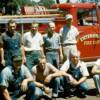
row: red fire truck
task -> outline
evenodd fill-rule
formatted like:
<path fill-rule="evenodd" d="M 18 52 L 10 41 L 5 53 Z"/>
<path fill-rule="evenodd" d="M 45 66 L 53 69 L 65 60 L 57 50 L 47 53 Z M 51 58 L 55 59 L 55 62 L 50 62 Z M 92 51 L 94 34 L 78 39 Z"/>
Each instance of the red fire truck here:
<path fill-rule="evenodd" d="M 93 3 L 75 3 L 77 4 L 71 3 L 64 3 L 60 4 L 55 4 L 50 7 L 53 9 L 47 9 L 43 7 L 24 7 L 22 10 L 22 14 L 24 15 L 7 16 L 0 16 L 0 24 L 2 24 L 7 23 L 7 22 L 10 18 L 14 18 L 19 25 L 18 26 L 18 30 L 21 30 L 22 35 L 25 32 L 23 31 L 29 30 L 30 23 L 35 22 L 39 23 L 39 29 L 42 34 L 48 26 L 47 25 L 48 22 L 53 21 L 55 22 L 56 26 L 56 31 L 59 32 L 59 30 L 65 23 L 65 14 L 69 13 L 73 15 L 74 20 L 73 21 L 73 25 L 75 25 L 78 29 L 80 33 L 78 39 L 79 37 L 79 40 L 77 44 L 77 46 L 81 53 L 81 59 L 87 61 L 94 61 L 99 58 L 100 58 L 100 24 L 100 16 L 99 12 L 100 12 L 98 7 L 97 4 Z M 90 64 L 92 64 L 91 62 Z"/>
<path fill-rule="evenodd" d="M 74 19 L 73 23 L 78 29 L 80 33 L 79 38 L 78 45 L 77 43 L 78 48 L 81 52 L 81 59 L 82 59 L 87 61 L 88 60 L 93 60 L 99 58 L 100 58 L 100 50 L 99 52 L 100 48 L 100 12 L 98 6 L 94 3 L 80 3 L 74 4 L 68 3 L 64 4 L 66 3 L 62 4 L 57 4 L 52 6 L 52 8 L 58 9 L 56 8 L 58 8 L 63 11 L 64 11 L 64 15 L 66 13 L 71 13 L 73 15 Z M 57 27 L 61 27 L 63 22 L 59 21 L 60 19 L 60 17 L 58 21 L 56 19 Z"/>

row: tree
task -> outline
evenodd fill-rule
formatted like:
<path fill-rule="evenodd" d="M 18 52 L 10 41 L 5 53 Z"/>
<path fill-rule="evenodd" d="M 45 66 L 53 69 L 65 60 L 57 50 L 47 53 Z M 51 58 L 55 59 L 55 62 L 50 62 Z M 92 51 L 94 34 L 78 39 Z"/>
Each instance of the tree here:
<path fill-rule="evenodd" d="M 54 0 L 41 0 L 39 3 L 39 4 L 48 8 L 50 8 L 51 5 L 55 3 Z"/>

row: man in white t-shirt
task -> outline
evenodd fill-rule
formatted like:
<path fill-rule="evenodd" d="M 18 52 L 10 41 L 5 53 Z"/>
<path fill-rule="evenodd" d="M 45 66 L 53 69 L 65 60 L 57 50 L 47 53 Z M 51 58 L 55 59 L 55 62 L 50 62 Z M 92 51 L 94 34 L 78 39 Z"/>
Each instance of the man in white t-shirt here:
<path fill-rule="evenodd" d="M 100 59 L 98 59 L 95 64 L 93 68 L 92 69 L 92 73 L 95 75 L 93 77 L 97 88 L 98 92 L 97 96 L 100 96 Z"/>
<path fill-rule="evenodd" d="M 40 56 L 44 56 L 43 48 L 42 47 L 43 43 L 43 39 L 42 35 L 38 32 L 38 24 L 36 23 L 32 23 L 31 30 L 31 31 L 25 33 L 23 37 L 23 41 L 24 49 L 26 56 L 26 63 L 27 67 L 31 70 L 32 67 L 36 64 L 37 64 L 37 60 L 38 60 Z"/>
<path fill-rule="evenodd" d="M 80 55 L 78 51 L 71 50 L 70 55 L 70 59 L 66 60 L 64 64 L 62 66 L 60 70 L 64 72 L 66 72 L 66 77 L 64 74 L 65 78 L 64 76 L 62 80 L 63 87 L 64 85 L 65 92 L 66 92 L 70 93 L 71 91 L 70 92 L 71 89 L 74 90 L 72 89 L 80 91 L 80 93 L 84 93 L 83 92 L 88 90 L 88 86 L 85 81 L 86 81 L 86 80 L 89 75 L 87 68 L 85 63 L 79 60 L 79 55 Z"/>
<path fill-rule="evenodd" d="M 69 54 L 70 50 L 77 50 L 77 45 L 76 47 L 77 42 L 77 38 L 79 34 L 79 33 L 76 27 L 72 25 L 73 21 L 73 16 L 71 14 L 67 14 L 65 17 L 66 23 L 67 24 L 63 26 L 60 30 L 61 39 L 63 50 L 64 56 L 66 61 L 66 58 L 69 59 Z"/>

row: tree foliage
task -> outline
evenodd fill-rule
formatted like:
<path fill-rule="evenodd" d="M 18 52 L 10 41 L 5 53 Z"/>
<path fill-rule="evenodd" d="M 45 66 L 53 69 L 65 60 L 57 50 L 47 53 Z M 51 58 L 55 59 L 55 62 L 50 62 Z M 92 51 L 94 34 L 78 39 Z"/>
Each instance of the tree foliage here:
<path fill-rule="evenodd" d="M 40 0 L 40 2 L 36 3 L 35 0 L 14 0 L 12 1 L 16 2 L 16 4 L 21 6 L 28 5 L 34 6 L 35 5 L 40 5 L 44 6 L 49 7 L 56 2 L 53 1 L 55 0 Z"/>

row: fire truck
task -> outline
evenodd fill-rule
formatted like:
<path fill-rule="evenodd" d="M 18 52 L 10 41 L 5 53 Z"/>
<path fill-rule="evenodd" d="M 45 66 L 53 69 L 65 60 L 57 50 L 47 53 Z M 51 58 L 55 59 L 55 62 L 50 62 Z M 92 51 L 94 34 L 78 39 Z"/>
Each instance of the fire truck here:
<path fill-rule="evenodd" d="M 59 33 L 60 28 L 65 24 L 65 15 L 69 13 L 73 15 L 73 25 L 77 27 L 80 33 L 78 37 L 78 41 L 77 46 L 79 50 L 81 53 L 81 59 L 85 61 L 89 61 L 88 65 L 94 64 L 91 62 L 94 61 L 100 58 L 100 23 L 100 12 L 98 7 L 97 4 L 93 3 L 63 3 L 61 4 L 55 4 L 51 6 L 51 9 L 46 9 L 45 7 L 41 6 L 30 7 L 26 6 L 22 8 L 22 13 L 21 15 L 7 16 L 0 16 L 0 24 L 5 24 L 9 21 L 8 20 L 12 18 L 15 19 L 18 24 L 18 28 L 17 28 L 22 34 L 22 36 L 24 32 L 29 30 L 30 29 L 30 25 L 32 22 L 36 22 L 39 23 L 39 31 L 44 34 L 45 32 L 45 30 L 48 26 L 48 22 L 54 21 L 56 25 L 56 31 Z"/>

